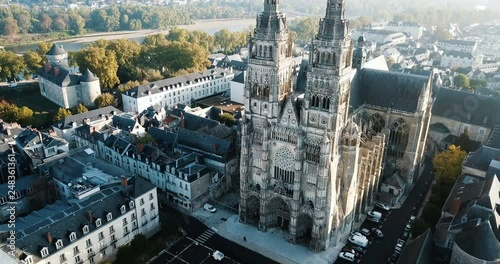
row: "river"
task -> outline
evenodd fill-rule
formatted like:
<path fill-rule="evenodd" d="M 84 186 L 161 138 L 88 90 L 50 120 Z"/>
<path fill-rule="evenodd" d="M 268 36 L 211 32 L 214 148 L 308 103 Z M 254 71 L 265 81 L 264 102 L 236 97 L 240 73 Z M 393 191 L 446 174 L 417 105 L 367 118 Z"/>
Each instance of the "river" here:
<path fill-rule="evenodd" d="M 161 33 L 166 34 L 167 30 L 142 30 L 138 31 L 116 32 L 91 34 L 70 39 L 54 41 L 63 46 L 66 51 L 78 51 L 87 45 L 100 39 L 112 40 L 113 39 L 120 39 L 124 38 L 142 43 L 147 35 L 149 35 Z M 223 28 L 233 32 L 241 31 L 251 27 L 255 26 L 255 19 L 231 19 L 229 20 L 203 20 L 197 21 L 192 25 L 180 25 L 179 28 L 184 28 L 190 30 L 202 30 L 212 35 Z M 14 46 L 9 46 L 5 47 L 5 51 L 11 51 L 17 54 L 22 54 L 27 52 L 30 50 L 36 50 L 38 46 L 36 42 L 30 44 L 26 44 Z"/>

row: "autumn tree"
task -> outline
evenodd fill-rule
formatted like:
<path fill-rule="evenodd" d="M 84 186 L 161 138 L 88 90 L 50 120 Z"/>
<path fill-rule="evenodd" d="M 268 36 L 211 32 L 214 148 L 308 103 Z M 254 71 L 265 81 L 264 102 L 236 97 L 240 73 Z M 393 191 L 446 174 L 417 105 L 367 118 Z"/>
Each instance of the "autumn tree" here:
<path fill-rule="evenodd" d="M 137 138 L 136 143 L 137 144 L 149 144 L 153 146 L 157 146 L 158 144 L 156 140 L 151 134 L 147 133 L 145 133 L 145 134 Z"/>
<path fill-rule="evenodd" d="M 33 111 L 29 108 L 25 106 L 24 106 L 20 108 L 13 104 L 11 104 L 4 100 L 3 99 L 0 103 L 0 118 L 5 121 L 10 123 L 11 122 L 17 122 L 23 126 L 30 125 L 32 125 L 31 124 L 33 120 Z"/>
<path fill-rule="evenodd" d="M 52 121 L 55 122 L 59 121 L 67 117 L 72 116 L 72 114 L 70 110 L 63 108 L 59 108 L 57 111 L 53 116 Z"/>
<path fill-rule="evenodd" d="M 437 178 L 440 182 L 447 183 L 451 183 L 455 182 L 460 175 L 462 171 L 462 163 L 466 156 L 466 152 L 460 149 L 462 148 L 452 145 L 448 149 L 442 152 L 435 156 L 433 160 L 433 164 Z"/>
<path fill-rule="evenodd" d="M 53 44 L 48 42 L 40 42 L 38 45 L 36 52 L 43 58 L 45 59 L 45 56 L 48 51 L 49 51 Z"/>
<path fill-rule="evenodd" d="M 44 60 L 42 56 L 41 56 L 36 52 L 31 50 L 24 54 L 23 55 L 23 59 L 26 66 L 27 71 L 32 74 L 36 73 L 43 65 Z"/>
<path fill-rule="evenodd" d="M 128 82 L 124 84 L 120 84 L 118 87 L 118 91 L 120 92 L 124 92 L 129 90 L 140 85 L 141 83 L 138 81 L 128 81 Z"/>
<path fill-rule="evenodd" d="M 77 105 L 76 112 L 79 114 L 83 113 L 88 112 L 88 109 L 82 104 L 80 103 Z"/>
<path fill-rule="evenodd" d="M 147 47 L 151 47 L 163 45 L 167 44 L 167 40 L 165 35 L 163 34 L 156 34 L 154 35 L 150 35 L 146 36 L 142 44 Z"/>
<path fill-rule="evenodd" d="M 219 116 L 219 121 L 227 126 L 231 126 L 234 125 L 235 121 L 235 119 L 233 115 L 229 113 L 224 113 L 220 115 Z"/>
<path fill-rule="evenodd" d="M 117 75 L 118 65 L 115 52 L 104 48 L 90 46 L 83 49 L 78 52 L 75 56 L 76 61 L 80 68 L 80 71 L 83 72 L 89 69 L 99 77 L 100 83 L 103 88 L 108 89 L 112 88 L 120 82 Z"/>
<path fill-rule="evenodd" d="M 14 80 L 19 73 L 23 73 L 26 67 L 23 58 L 18 56 L 12 52 L 8 51 L 9 52 L 1 52 L 0 50 L 0 79 L 1 81 L 8 80 Z"/>
<path fill-rule="evenodd" d="M 16 122 L 17 122 L 23 126 L 31 125 L 33 121 L 33 116 L 34 112 L 29 108 L 25 106 L 24 106 L 20 108 L 16 107 L 15 118 Z"/>
<path fill-rule="evenodd" d="M 1 20 L 0 21 L 0 31 L 2 35 L 5 35 L 10 37 L 14 37 L 19 32 L 19 28 L 16 20 L 12 18 L 6 18 Z"/>
<path fill-rule="evenodd" d="M 470 83 L 468 78 L 467 76 L 463 74 L 456 75 L 453 79 L 455 86 L 460 88 L 467 89 L 471 89 Z"/>
<path fill-rule="evenodd" d="M 79 35 L 84 33 L 85 31 L 85 20 L 81 15 L 74 13 L 73 13 L 69 15 L 69 29 L 72 30 L 74 35 Z"/>
<path fill-rule="evenodd" d="M 112 94 L 108 93 L 103 93 L 95 99 L 94 103 L 97 108 L 100 108 L 108 106 L 113 105 L 114 102 L 114 98 Z"/>
<path fill-rule="evenodd" d="M 318 20 L 319 19 L 310 17 L 308 18 L 293 21 L 290 26 L 290 30 L 296 33 L 296 40 L 304 42 L 308 42 L 317 34 L 318 30 Z"/>

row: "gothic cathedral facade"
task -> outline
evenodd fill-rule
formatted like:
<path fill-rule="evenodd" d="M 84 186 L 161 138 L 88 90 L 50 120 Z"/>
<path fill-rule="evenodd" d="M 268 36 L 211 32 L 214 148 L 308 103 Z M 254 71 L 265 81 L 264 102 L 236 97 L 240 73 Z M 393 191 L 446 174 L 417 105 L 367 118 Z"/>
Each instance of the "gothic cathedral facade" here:
<path fill-rule="evenodd" d="M 288 232 L 288 240 L 293 243 L 305 244 L 315 251 L 325 250 L 331 244 L 335 245 L 351 231 L 353 223 L 372 206 L 381 181 L 382 169 L 390 132 L 385 133 L 380 129 L 373 129 L 374 125 L 363 111 L 353 111 L 350 106 L 353 83 L 363 66 L 364 54 L 360 48 L 356 49 L 348 34 L 348 21 L 344 18 L 345 0 L 328 0 L 326 14 L 319 24 L 319 33 L 312 43 L 309 54 L 309 64 L 306 71 L 307 80 L 304 91 L 297 91 L 294 82 L 294 61 L 292 57 L 293 44 L 287 26 L 285 15 L 279 11 L 279 0 L 264 0 L 264 12 L 258 16 L 255 31 L 249 42 L 249 57 L 245 85 L 245 110 L 242 121 L 241 161 L 240 172 L 240 221 L 256 225 L 261 230 L 265 231 L 270 228 L 279 228 Z"/>

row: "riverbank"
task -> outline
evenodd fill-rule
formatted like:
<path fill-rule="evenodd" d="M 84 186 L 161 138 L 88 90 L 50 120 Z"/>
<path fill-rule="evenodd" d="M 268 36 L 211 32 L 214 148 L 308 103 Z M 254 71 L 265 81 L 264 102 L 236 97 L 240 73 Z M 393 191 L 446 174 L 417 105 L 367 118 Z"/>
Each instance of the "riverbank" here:
<path fill-rule="evenodd" d="M 47 42 L 56 42 L 64 45 L 64 43 L 71 44 L 82 44 L 73 46 L 79 47 L 87 43 L 94 42 L 101 39 L 108 40 L 113 40 L 126 38 L 127 39 L 136 40 L 141 42 L 147 35 L 162 34 L 168 34 L 168 28 L 163 29 L 152 29 L 133 31 L 98 32 L 79 36 L 73 36 L 66 38 L 45 39 L 22 44 L 5 46 L 5 49 L 18 53 L 24 53 L 30 49 L 36 48 L 37 44 L 42 41 Z M 226 28 L 231 31 L 240 31 L 255 26 L 256 22 L 255 19 L 245 18 L 238 19 L 224 19 L 202 20 L 197 20 L 194 24 L 186 25 L 180 25 L 174 26 L 189 30 L 202 30 L 212 34 L 222 29 Z M 42 35 L 32 35 L 33 39 Z"/>

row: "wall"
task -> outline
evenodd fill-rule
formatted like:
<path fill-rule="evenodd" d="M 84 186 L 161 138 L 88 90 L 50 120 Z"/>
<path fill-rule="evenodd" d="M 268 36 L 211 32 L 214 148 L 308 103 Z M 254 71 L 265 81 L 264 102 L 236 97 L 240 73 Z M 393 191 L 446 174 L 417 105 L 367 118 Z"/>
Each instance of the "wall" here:
<path fill-rule="evenodd" d="M 244 104 L 245 101 L 244 96 L 244 92 L 245 86 L 243 83 L 235 82 L 232 81 L 230 87 L 231 85 L 231 101 L 236 102 L 242 104 Z"/>
<path fill-rule="evenodd" d="M 431 120 L 431 124 L 440 123 L 444 124 L 450 131 L 452 135 L 459 136 L 463 133 L 466 128 L 470 138 L 477 141 L 484 143 L 487 139 L 491 132 L 491 129 L 485 126 L 474 125 L 461 121 L 451 119 L 444 117 L 433 115 Z M 457 115 L 460 113 L 454 112 L 450 112 L 450 115 Z M 466 117 L 465 116 L 461 118 L 465 121 Z"/>

